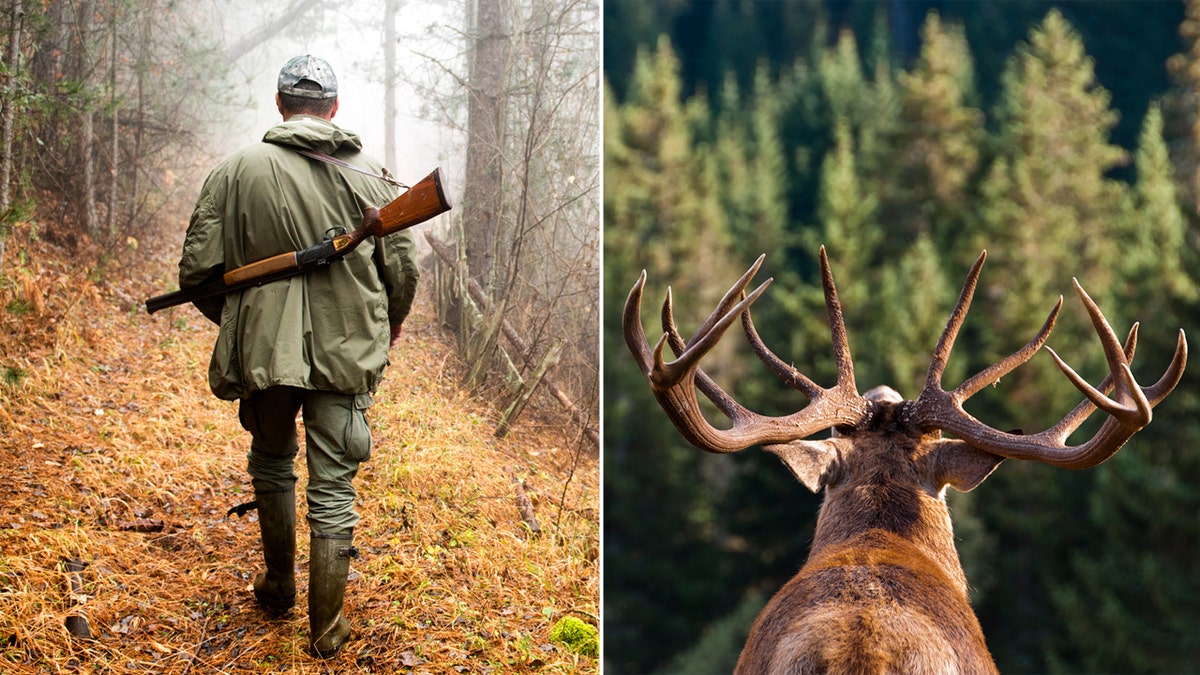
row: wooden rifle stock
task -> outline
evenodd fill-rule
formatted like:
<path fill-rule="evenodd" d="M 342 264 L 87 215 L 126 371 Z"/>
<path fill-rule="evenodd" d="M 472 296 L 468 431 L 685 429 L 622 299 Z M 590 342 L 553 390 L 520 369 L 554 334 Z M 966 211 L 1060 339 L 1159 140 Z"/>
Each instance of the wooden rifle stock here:
<path fill-rule="evenodd" d="M 302 250 L 289 252 L 253 262 L 224 273 L 222 277 L 197 286 L 153 297 L 146 300 L 146 311 L 151 314 L 162 309 L 267 283 L 300 275 L 325 266 L 345 256 L 369 236 L 383 237 L 417 225 L 451 209 L 451 205 L 444 192 L 439 168 L 434 171 L 391 202 L 381 208 L 369 207 L 365 210 L 362 223 L 356 230 L 328 238 L 316 245 Z"/>

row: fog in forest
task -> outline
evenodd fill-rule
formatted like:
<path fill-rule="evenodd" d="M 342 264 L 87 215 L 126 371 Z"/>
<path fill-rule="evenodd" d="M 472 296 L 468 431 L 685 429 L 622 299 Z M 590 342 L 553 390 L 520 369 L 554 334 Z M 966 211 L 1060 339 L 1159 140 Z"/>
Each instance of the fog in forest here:
<path fill-rule="evenodd" d="M 238 56 L 222 79 L 237 113 L 230 127 L 216 135 L 223 152 L 257 141 L 265 130 L 279 119 L 273 101 L 279 68 L 291 57 L 307 53 L 329 60 L 339 81 L 339 110 L 334 122 L 361 135 L 366 151 L 382 160 L 385 156 L 384 107 L 384 3 L 358 0 L 338 4 L 301 0 L 300 17 Z M 461 184 L 462 147 L 444 124 L 439 123 L 416 83 L 438 76 L 439 63 L 461 68 L 465 52 L 462 42 L 463 4 L 401 0 L 397 13 L 396 148 L 397 165 L 388 168 L 403 181 L 415 181 L 438 165 L 453 178 L 451 186 Z M 267 1 L 233 3 L 217 0 L 203 3 L 221 42 L 229 49 L 277 22 L 291 9 Z"/>

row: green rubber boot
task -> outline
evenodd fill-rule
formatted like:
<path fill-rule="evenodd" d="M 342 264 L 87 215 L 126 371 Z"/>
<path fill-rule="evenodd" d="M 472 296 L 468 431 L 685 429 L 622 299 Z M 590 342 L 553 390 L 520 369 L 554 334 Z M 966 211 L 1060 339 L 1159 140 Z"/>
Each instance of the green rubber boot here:
<path fill-rule="evenodd" d="M 328 658 L 337 654 L 350 637 L 351 633 L 349 622 L 342 616 L 344 594 L 349 571 L 350 559 L 357 556 L 357 550 L 352 547 L 352 532 L 340 535 L 311 534 L 310 573 L 308 599 L 311 649 L 319 657 Z"/>
<path fill-rule="evenodd" d="M 254 594 L 259 604 L 267 611 L 274 614 L 286 614 L 295 604 L 296 591 L 295 584 L 295 538 L 296 520 L 294 491 L 256 495 L 266 571 L 258 574 L 253 583 Z"/>

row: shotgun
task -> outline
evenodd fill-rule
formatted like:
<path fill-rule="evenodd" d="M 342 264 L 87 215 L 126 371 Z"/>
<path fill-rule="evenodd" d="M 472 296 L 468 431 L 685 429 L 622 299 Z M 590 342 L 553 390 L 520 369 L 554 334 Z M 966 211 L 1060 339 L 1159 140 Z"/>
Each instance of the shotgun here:
<path fill-rule="evenodd" d="M 391 202 L 381 208 L 369 207 L 365 209 L 361 225 L 350 233 L 339 227 L 341 234 L 326 237 L 324 241 L 311 247 L 274 256 L 247 264 L 225 273 L 220 277 L 197 286 L 153 297 L 145 300 L 148 314 L 170 307 L 300 275 L 328 265 L 344 257 L 369 236 L 383 237 L 412 227 L 451 209 L 451 205 L 444 192 L 439 168 L 434 171 Z"/>

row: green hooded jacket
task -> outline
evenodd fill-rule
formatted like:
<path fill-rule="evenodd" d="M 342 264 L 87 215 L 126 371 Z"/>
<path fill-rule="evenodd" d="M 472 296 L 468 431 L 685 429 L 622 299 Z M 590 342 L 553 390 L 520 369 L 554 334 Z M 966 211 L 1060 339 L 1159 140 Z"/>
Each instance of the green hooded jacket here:
<path fill-rule="evenodd" d="M 386 367 L 391 327 L 402 324 L 411 307 L 418 279 L 411 231 L 378 238 L 368 238 L 341 260 L 317 271 L 195 303 L 199 310 L 220 326 L 209 369 L 209 385 L 218 398 L 233 400 L 276 385 L 349 394 L 373 394 Z M 363 153 L 359 136 L 318 117 L 298 115 L 269 129 L 262 142 L 243 149 L 222 162 L 205 181 L 189 224 L 180 264 L 180 288 L 189 288 L 247 263 L 320 243 L 331 228 L 355 229 L 361 222 L 364 207 L 386 205 L 397 193 L 385 182 L 300 155 L 293 148 L 321 151 L 379 175 L 383 167 Z"/>

